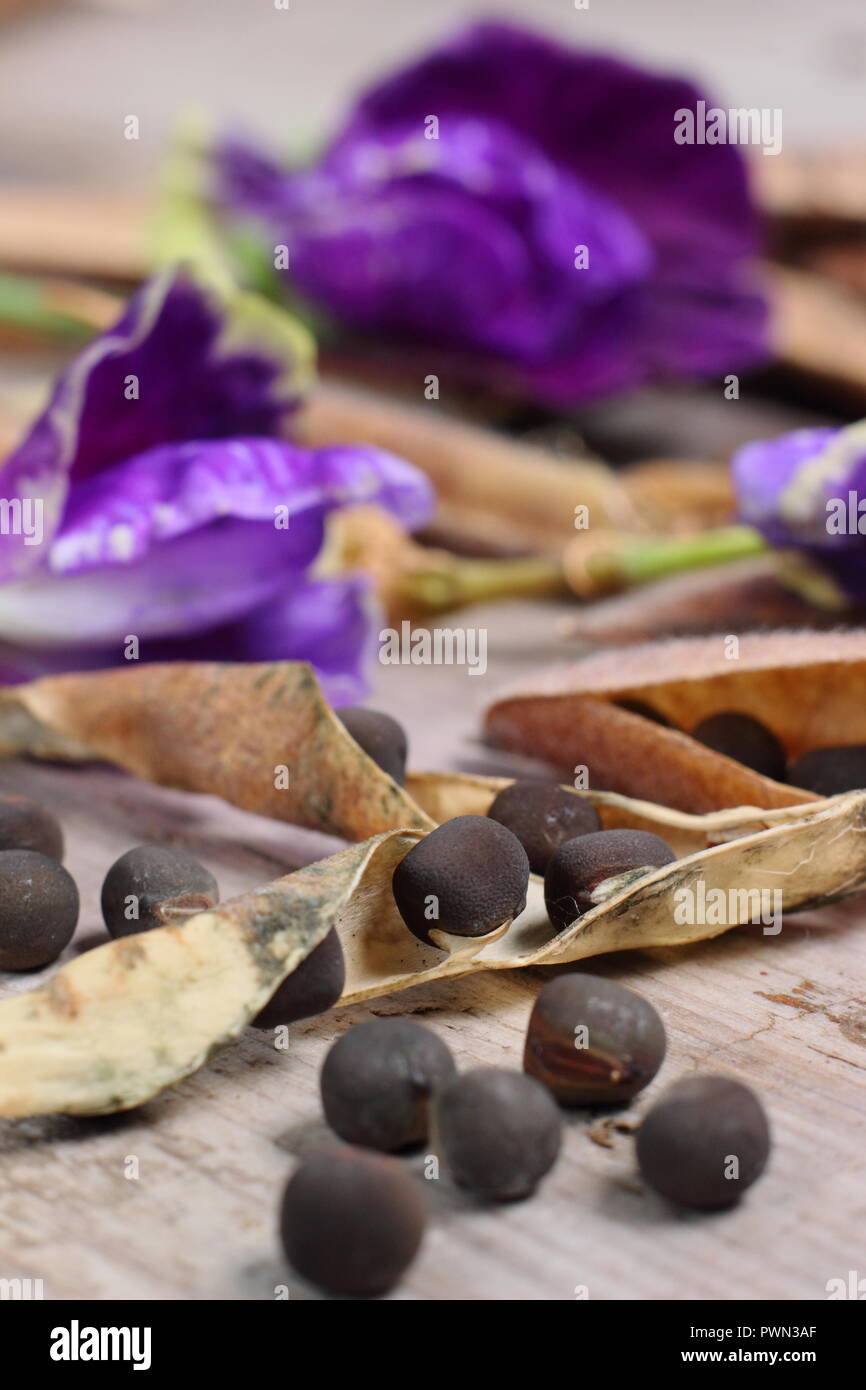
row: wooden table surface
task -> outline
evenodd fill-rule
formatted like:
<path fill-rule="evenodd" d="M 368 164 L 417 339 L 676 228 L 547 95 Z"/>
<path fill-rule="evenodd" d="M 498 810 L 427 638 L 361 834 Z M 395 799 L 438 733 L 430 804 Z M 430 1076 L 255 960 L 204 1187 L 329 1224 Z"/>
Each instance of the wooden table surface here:
<path fill-rule="evenodd" d="M 730 1071 L 756 1087 L 769 1108 L 776 1146 L 768 1172 L 736 1211 L 710 1217 L 677 1214 L 644 1189 L 635 1174 L 632 1136 L 600 1116 L 569 1115 L 561 1159 L 534 1199 L 501 1209 L 482 1209 L 443 1179 L 425 1184 L 432 1216 L 422 1253 L 393 1297 L 428 1299 L 590 1299 L 825 1298 L 827 1281 L 864 1268 L 863 1221 L 866 1202 L 866 922 L 856 906 L 823 931 L 789 920 L 776 938 L 738 930 L 701 947 L 602 959 L 593 967 L 644 991 L 665 1014 L 670 1052 L 660 1076 L 623 1120 L 637 1117 L 669 1081 L 697 1069 Z M 187 0 L 121 9 L 64 5 L 9 28 L 0 54 L 1 176 L 11 186 L 65 185 L 139 192 L 154 172 L 179 113 L 193 104 L 266 133 L 279 145 L 312 143 L 336 120 L 350 90 L 483 7 L 554 29 L 569 41 L 617 48 L 656 66 L 694 72 L 730 104 L 784 106 L 786 142 L 811 144 L 844 140 L 856 129 L 866 54 L 866 22 L 858 0 L 837 0 L 818 9 L 806 0 L 735 0 L 722 7 L 695 6 L 692 0 L 590 6 L 585 13 L 557 0 L 479 6 L 454 0 L 431 7 L 390 0 L 294 6 L 285 14 L 231 0 Z M 543 971 L 478 975 L 419 989 L 292 1027 L 287 1053 L 254 1030 L 195 1076 L 128 1117 L 0 1122 L 0 1278 L 42 1278 L 46 1298 L 271 1299 L 287 1283 L 293 1299 L 318 1296 L 287 1270 L 278 1251 L 275 1213 L 280 1191 L 298 1155 L 322 1135 L 317 1070 L 331 1040 L 356 1021 L 382 1013 L 411 1011 L 448 1041 L 461 1065 L 520 1065 L 523 1032 Z M 116 855 L 143 839 L 184 845 L 210 865 L 226 897 L 330 851 L 330 842 L 199 799 L 154 790 L 114 771 L 0 765 L 0 787 L 39 797 L 55 808 L 67 829 L 68 863 L 82 890 L 82 920 L 72 951 L 103 940 L 98 901 L 101 879 Z M 553 605 L 512 605 L 463 616 L 489 630 L 490 671 L 482 680 L 448 668 L 381 668 L 374 699 L 406 722 L 416 767 L 497 765 L 475 742 L 478 712 L 497 686 L 565 653 Z M 0 364 L 2 386 L 29 384 L 30 368 L 14 359 Z M 123 141 L 121 121 L 129 110 L 142 117 L 142 141 Z M 38 979 L 0 976 L 0 995 L 29 987 Z"/>
<path fill-rule="evenodd" d="M 742 929 L 700 946 L 600 958 L 591 968 L 636 987 L 660 1007 L 669 1035 L 669 1056 L 652 1086 L 626 1112 L 566 1115 L 563 1151 L 555 1169 L 532 1200 L 497 1209 L 481 1207 L 447 1180 L 424 1181 L 423 1154 L 406 1159 L 430 1202 L 429 1231 L 418 1259 L 392 1298 L 477 1300 L 824 1298 L 827 1282 L 863 1267 L 863 1220 L 866 1209 L 866 923 L 859 907 L 831 912 L 834 927 L 809 928 L 790 918 L 777 938 Z M 318 1067 L 331 1041 L 354 1023 L 379 1014 L 410 1013 L 441 1034 L 461 1066 L 520 1066 L 526 1021 L 544 970 L 479 975 L 420 988 L 292 1026 L 287 1052 L 253 1029 L 201 1071 L 136 1112 L 106 1119 L 56 1118 L 0 1123 L 0 1277 L 43 1279 L 46 1298 L 271 1299 L 286 1284 L 293 1299 L 319 1296 L 285 1267 L 277 1243 L 275 1210 L 295 1158 L 324 1136 L 317 1090 Z M 200 798 L 158 790 L 110 769 L 7 764 L 0 768 L 0 790 L 21 791 L 54 807 L 67 829 L 69 866 L 82 889 L 82 918 L 71 953 L 104 939 L 98 904 L 100 881 L 114 858 L 137 841 L 154 840 L 184 846 L 209 864 L 227 896 L 330 852 L 334 842 Z M 728 1072 L 754 1085 L 768 1106 L 776 1144 L 768 1171 L 736 1211 L 711 1216 L 678 1213 L 644 1188 L 635 1170 L 632 1135 L 626 1129 L 670 1081 L 695 1070 Z M 481 679 L 454 668 L 380 668 L 374 700 L 404 720 L 411 733 L 414 766 L 496 767 L 498 758 L 476 742 L 477 712 L 500 682 L 520 677 L 531 661 L 564 655 L 554 604 L 516 604 L 467 612 L 465 621 L 489 629 L 490 671 Z M 0 994 L 28 988 L 41 977 L 4 977 Z"/>

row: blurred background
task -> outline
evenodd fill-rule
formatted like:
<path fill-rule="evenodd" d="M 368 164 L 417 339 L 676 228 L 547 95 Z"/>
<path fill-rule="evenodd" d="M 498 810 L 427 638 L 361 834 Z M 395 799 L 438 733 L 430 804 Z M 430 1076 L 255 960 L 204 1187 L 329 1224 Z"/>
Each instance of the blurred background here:
<path fill-rule="evenodd" d="M 587 9 L 577 9 L 572 0 L 474 4 L 461 0 L 438 0 L 434 6 L 402 0 L 289 0 L 288 10 L 276 10 L 272 0 L 62 0 L 8 0 L 0 6 L 6 20 L 0 52 L 0 176 L 21 182 L 79 181 L 95 187 L 136 187 L 156 169 L 177 113 L 192 104 L 245 119 L 258 132 L 294 142 L 313 141 L 335 121 L 351 92 L 472 17 L 497 15 L 547 30 L 570 43 L 615 50 L 651 65 L 692 74 L 724 104 L 784 108 L 786 138 L 800 146 L 818 147 L 852 138 L 863 122 L 863 81 L 866 74 L 866 11 L 860 0 L 728 0 L 723 4 L 697 4 L 692 0 L 589 0 Z M 140 115 L 143 135 L 136 146 L 122 141 L 119 120 L 130 111 Z"/>

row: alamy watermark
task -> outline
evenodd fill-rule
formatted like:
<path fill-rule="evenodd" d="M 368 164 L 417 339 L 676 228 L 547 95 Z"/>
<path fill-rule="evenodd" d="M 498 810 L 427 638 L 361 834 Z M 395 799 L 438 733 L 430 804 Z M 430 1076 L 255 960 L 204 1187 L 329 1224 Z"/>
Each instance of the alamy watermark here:
<path fill-rule="evenodd" d="M 764 155 L 778 155 L 782 148 L 782 112 L 780 108 L 734 108 L 726 109 L 707 105 L 706 101 L 698 100 L 695 109 L 681 108 L 674 113 L 674 139 L 677 144 L 699 145 L 742 144 L 762 145 Z"/>
<path fill-rule="evenodd" d="M 674 921 L 680 925 L 734 926 L 748 923 L 763 924 L 763 935 L 778 935 L 782 928 L 783 895 L 781 889 L 763 889 L 707 888 L 704 879 L 698 879 L 693 887 L 682 887 L 674 891 Z"/>
<path fill-rule="evenodd" d="M 483 675 L 487 668 L 487 630 L 483 628 L 413 628 L 409 620 L 403 620 L 399 630 L 390 627 L 379 632 L 379 662 L 384 665 L 447 665 L 466 666 L 469 675 Z"/>
<path fill-rule="evenodd" d="M 41 546 L 44 534 L 44 501 L 40 498 L 0 498 L 0 535 L 7 536 L 14 535 L 23 537 L 25 546 Z"/>

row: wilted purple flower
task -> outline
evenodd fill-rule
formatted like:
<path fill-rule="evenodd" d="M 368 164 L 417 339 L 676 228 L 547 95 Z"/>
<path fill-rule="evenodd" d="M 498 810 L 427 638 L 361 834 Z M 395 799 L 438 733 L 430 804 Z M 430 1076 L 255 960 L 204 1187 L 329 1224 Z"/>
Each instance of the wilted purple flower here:
<path fill-rule="evenodd" d="M 683 79 L 652 74 L 606 56 L 578 52 L 515 26 L 489 21 L 472 27 L 423 59 L 366 92 L 313 168 L 288 173 L 239 138 L 226 141 L 217 152 L 217 201 L 225 209 L 264 220 L 277 245 L 286 244 L 293 283 L 346 325 L 422 350 L 443 349 L 462 372 L 565 405 L 664 375 L 705 375 L 747 366 L 765 355 L 765 305 L 753 286 L 748 260 L 757 250 L 757 222 L 740 153 L 733 145 L 676 144 L 675 112 L 696 107 L 703 94 Z"/>
<path fill-rule="evenodd" d="M 243 337 L 215 300 L 179 272 L 152 281 L 132 299 L 118 324 L 92 341 L 61 375 L 49 403 L 19 446 L 0 467 L 0 678 L 9 680 L 53 670 L 110 665 L 123 660 L 128 639 L 137 637 L 141 659 L 305 659 L 315 666 L 336 703 L 356 700 L 363 691 L 362 670 L 373 640 L 368 586 L 359 577 L 325 580 L 308 575 L 321 547 L 327 514 L 342 505 L 375 502 L 411 528 L 427 518 L 432 498 L 428 480 L 403 460 L 371 446 L 352 444 L 311 451 L 276 437 L 293 402 L 287 363 Z"/>
<path fill-rule="evenodd" d="M 735 454 L 731 467 L 741 520 L 757 529 L 773 547 L 795 549 L 820 565 L 850 598 L 866 601 L 866 421 L 843 428 L 826 427 L 802 429 L 771 440 L 748 443 Z"/>

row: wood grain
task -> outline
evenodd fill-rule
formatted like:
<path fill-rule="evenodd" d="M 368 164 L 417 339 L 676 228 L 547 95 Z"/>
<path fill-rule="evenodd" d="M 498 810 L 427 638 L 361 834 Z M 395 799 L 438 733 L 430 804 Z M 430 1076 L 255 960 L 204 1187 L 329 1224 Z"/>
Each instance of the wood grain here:
<path fill-rule="evenodd" d="M 824 1298 L 826 1281 L 862 1267 L 866 1150 L 866 935 L 861 906 L 825 913 L 823 928 L 790 918 L 778 938 L 743 930 L 695 947 L 595 959 L 591 968 L 639 988 L 663 1011 L 669 1035 L 669 1056 L 657 1080 L 622 1119 L 634 1121 L 669 1082 L 695 1069 L 731 1072 L 756 1087 L 768 1106 L 776 1142 L 769 1170 L 738 1210 L 709 1218 L 678 1214 L 644 1189 L 635 1172 L 632 1138 L 599 1113 L 567 1116 L 563 1155 L 535 1199 L 498 1210 L 480 1208 L 446 1179 L 424 1183 L 432 1218 L 421 1254 L 393 1298 L 406 1300 L 573 1300 L 582 1285 L 591 1299 Z M 284 1265 L 276 1241 L 275 1203 L 295 1160 L 324 1134 L 317 1094 L 317 1067 L 334 1036 L 373 1014 L 411 1012 L 447 1040 L 461 1065 L 520 1065 L 524 1028 L 543 970 L 479 975 L 432 985 L 292 1027 L 286 1053 L 252 1030 L 208 1067 L 136 1113 L 104 1120 L 55 1119 L 0 1123 L 0 1277 L 43 1278 L 46 1298 L 271 1299 L 282 1285 L 294 1300 L 319 1297 Z M 97 906 L 100 881 L 112 860 L 133 843 L 149 839 L 185 845 L 217 874 L 225 897 L 333 850 L 336 842 L 229 808 L 212 799 L 161 790 L 104 768 L 71 769 L 12 763 L 0 767 L 0 789 L 21 791 L 54 805 L 68 832 L 68 864 L 82 888 L 83 914 L 73 951 L 104 939 Z M 514 771 L 475 742 L 478 710 L 498 682 L 517 680 L 537 654 L 557 655 L 556 605 L 526 603 L 475 611 L 465 619 L 489 628 L 490 673 L 478 682 L 456 668 L 389 668 L 380 673 L 375 702 L 406 720 L 417 764 Z M 42 977 L 4 977 L 0 993 L 28 988 Z M 124 1176 L 130 1156 L 139 1160 L 138 1180 Z M 406 1160 L 422 1181 L 423 1154 Z"/>

